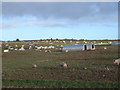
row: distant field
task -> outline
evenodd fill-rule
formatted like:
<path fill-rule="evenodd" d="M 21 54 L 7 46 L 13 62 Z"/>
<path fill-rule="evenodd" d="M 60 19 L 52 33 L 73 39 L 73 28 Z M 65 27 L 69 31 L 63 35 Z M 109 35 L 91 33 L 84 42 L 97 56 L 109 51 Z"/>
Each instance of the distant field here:
<path fill-rule="evenodd" d="M 76 44 L 76 42 L 79 42 L 79 44 L 85 44 L 85 42 L 90 43 L 102 43 L 100 42 L 105 43 L 107 43 L 115 41 L 118 41 L 116 40 L 75 40 L 71 42 L 71 40 L 65 40 L 65 43 L 61 42 L 64 40 L 58 40 L 60 42 L 57 42 L 57 40 L 53 40 L 51 42 L 47 40 L 42 40 L 44 41 L 33 41 L 21 42 L 23 41 L 19 42 L 11 41 L 6 44 L 8 44 L 14 47 L 15 49 L 15 45 L 18 45 L 18 47 L 21 47 L 21 45 L 25 45 L 25 48 L 28 49 L 29 45 L 30 44 L 34 44 L 32 46 L 37 46 L 35 45 L 40 46 L 46 46 L 53 45 L 55 46 L 60 45 L 58 46 L 63 45 Z M 6 47 L 4 45 L 7 43 L 3 42 L 3 47 L 1 48 L 6 49 Z M 46 42 L 47 41 L 49 42 Z M 34 43 L 34 42 L 35 42 L 36 43 Z"/>
<path fill-rule="evenodd" d="M 96 50 L 92 51 L 78 51 L 64 52 L 60 52 L 56 50 L 52 50 L 52 52 L 51 53 L 42 51 L 31 50 L 19 51 L 12 51 L 7 53 L 3 53 L 2 56 L 2 62 L 3 66 L 2 67 L 3 71 L 2 75 L 3 81 L 3 87 L 20 87 L 21 84 L 21 87 L 71 87 L 90 88 L 114 88 L 118 88 L 119 84 L 118 82 L 118 78 L 119 66 L 113 64 L 113 60 L 117 58 L 119 58 L 118 55 L 118 46 L 116 45 L 109 46 L 96 46 Z M 67 69 L 59 67 L 59 62 L 65 62 L 69 65 Z M 32 64 L 36 64 L 39 66 L 36 68 L 32 68 Z M 107 47 L 107 50 L 102 49 L 105 47 Z M 17 44 L 12 42 L 12 44 L 10 45 Z M 27 43 L 24 44 L 28 45 Z"/>

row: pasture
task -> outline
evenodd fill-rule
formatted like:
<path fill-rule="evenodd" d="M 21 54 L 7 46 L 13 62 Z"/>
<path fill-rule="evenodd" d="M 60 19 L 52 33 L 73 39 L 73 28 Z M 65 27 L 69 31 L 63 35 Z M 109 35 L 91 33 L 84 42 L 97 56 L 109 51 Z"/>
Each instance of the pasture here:
<path fill-rule="evenodd" d="M 8 42 L 8 44 L 13 45 L 13 46 L 17 44 L 19 48 L 23 43 L 25 46 L 26 50 L 24 51 L 11 51 L 6 53 L 2 53 L 2 81 L 3 87 L 28 87 L 35 88 L 33 87 L 44 88 L 53 87 L 64 88 L 68 87 L 73 88 L 71 87 L 88 88 L 119 88 L 119 76 L 118 78 L 119 72 L 119 66 L 114 64 L 113 65 L 113 60 L 119 58 L 118 55 L 119 51 L 118 49 L 118 45 L 98 46 L 95 47 L 97 48 L 93 51 L 77 51 L 63 52 L 59 50 L 60 47 L 55 46 L 58 45 L 70 44 L 70 42 L 65 43 L 61 43 L 57 42 L 52 44 L 56 47 L 55 49 L 51 49 L 51 52 L 44 52 L 44 50 L 27 49 L 28 47 L 29 42 Z M 59 66 L 60 61 L 61 62 L 65 62 L 68 64 L 68 68 L 63 68 Z M 37 43 L 37 45 L 48 45 L 48 43 Z M 37 64 L 38 68 L 32 68 L 32 64 Z M 3 45 L 3 49 L 6 49 L 5 44 L 4 42 Z M 107 46 L 107 49 L 102 49 Z M 100 42 L 102 41 L 98 41 L 96 42 Z M 35 46 L 36 44 L 32 45 Z"/>

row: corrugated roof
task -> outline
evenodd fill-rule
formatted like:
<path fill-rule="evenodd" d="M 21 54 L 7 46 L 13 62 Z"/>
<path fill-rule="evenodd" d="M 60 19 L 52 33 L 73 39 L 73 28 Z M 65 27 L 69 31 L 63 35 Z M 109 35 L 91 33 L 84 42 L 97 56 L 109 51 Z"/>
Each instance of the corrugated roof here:
<path fill-rule="evenodd" d="M 85 45 L 78 44 L 76 45 L 65 45 L 62 47 L 83 47 Z"/>
<path fill-rule="evenodd" d="M 77 45 L 65 45 L 63 46 L 63 50 L 84 50 L 84 45 L 79 44 Z"/>
<path fill-rule="evenodd" d="M 110 44 L 116 45 L 120 44 L 120 42 L 119 41 L 115 41 Z"/>

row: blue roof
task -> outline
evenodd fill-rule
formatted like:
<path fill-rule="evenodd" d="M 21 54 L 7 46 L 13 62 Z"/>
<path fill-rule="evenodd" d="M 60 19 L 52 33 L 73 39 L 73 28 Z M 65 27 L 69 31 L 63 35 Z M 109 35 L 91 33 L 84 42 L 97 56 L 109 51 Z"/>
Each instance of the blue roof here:
<path fill-rule="evenodd" d="M 76 45 L 65 45 L 62 47 L 83 47 L 85 45 L 78 44 Z"/>
<path fill-rule="evenodd" d="M 93 44 L 89 43 L 91 44 L 79 44 L 69 45 L 64 45 L 62 50 L 80 50 L 93 49 L 93 45 L 92 47 Z M 86 45 L 86 47 L 84 46 Z"/>
<path fill-rule="evenodd" d="M 119 41 L 115 41 L 111 43 L 115 45 L 116 45 L 120 44 L 120 42 Z"/>
<path fill-rule="evenodd" d="M 65 45 L 63 46 L 63 50 L 83 50 L 84 49 L 84 45 L 79 44 L 77 45 Z"/>

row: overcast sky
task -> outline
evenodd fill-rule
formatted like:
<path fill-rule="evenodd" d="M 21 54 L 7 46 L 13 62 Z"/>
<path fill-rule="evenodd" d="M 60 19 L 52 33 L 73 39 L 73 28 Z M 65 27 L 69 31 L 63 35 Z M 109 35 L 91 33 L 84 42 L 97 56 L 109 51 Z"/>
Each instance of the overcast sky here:
<path fill-rule="evenodd" d="M 116 2 L 67 2 L 3 2 L 2 5 L 2 40 L 16 40 L 17 37 L 21 40 L 33 40 L 38 39 L 36 40 L 43 39 L 48 39 L 52 38 L 54 39 L 58 38 L 63 39 L 67 38 L 80 39 L 91 39 L 89 40 L 96 39 L 117 39 L 118 37 L 118 3 Z"/>

